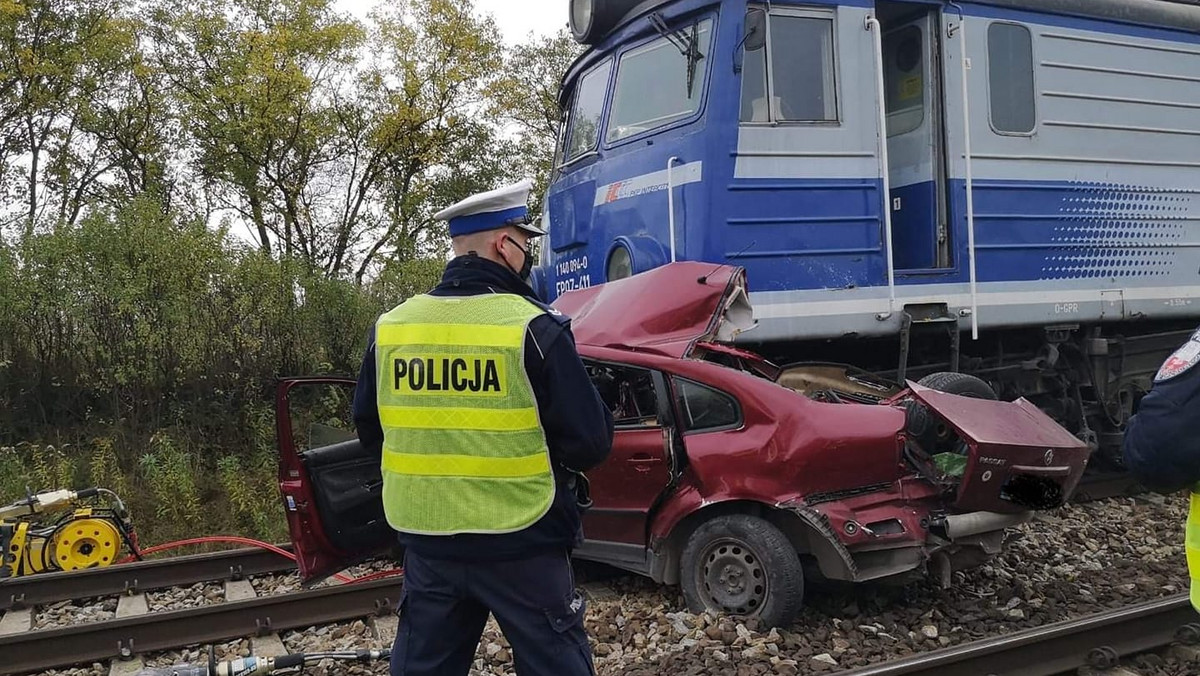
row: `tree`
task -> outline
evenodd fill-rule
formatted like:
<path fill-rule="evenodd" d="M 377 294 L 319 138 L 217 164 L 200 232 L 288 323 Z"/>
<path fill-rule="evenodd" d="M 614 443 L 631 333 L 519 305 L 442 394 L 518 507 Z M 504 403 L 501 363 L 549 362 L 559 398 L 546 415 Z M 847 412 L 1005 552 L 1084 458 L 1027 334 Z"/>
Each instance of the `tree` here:
<path fill-rule="evenodd" d="M 332 11 L 332 0 L 225 0 L 198 8 L 179 0 L 164 0 L 154 14 L 156 60 L 176 92 L 195 157 L 192 164 L 196 180 L 211 187 L 220 204 L 248 223 L 262 251 L 299 259 L 330 277 L 352 278 L 360 284 L 383 256 L 439 255 L 446 243 L 429 230 L 435 203 L 476 189 L 495 174 L 484 165 L 499 167 L 495 126 L 480 119 L 486 108 L 485 88 L 494 80 L 503 56 L 498 30 L 490 19 L 478 17 L 469 1 L 396 2 L 372 15 L 370 30 Z"/>
<path fill-rule="evenodd" d="M 180 102 L 188 135 L 195 147 L 193 166 L 197 180 L 211 186 L 220 206 L 232 209 L 250 224 L 262 250 L 269 253 L 277 241 L 286 256 L 297 256 L 316 266 L 321 256 L 317 202 L 332 190 L 318 179 L 322 167 L 336 159 L 340 142 L 332 94 L 350 78 L 364 33 L 359 23 L 334 12 L 331 0 L 219 0 L 200 4 L 179 0 L 168 0 L 152 13 L 157 63 L 168 78 Z"/>
<path fill-rule="evenodd" d="M 99 93 L 112 89 L 122 67 L 122 56 L 133 50 L 133 33 L 128 22 L 119 16 L 116 0 L 0 0 L 0 119 L 0 166 L 6 187 L 23 207 L 15 217 L 23 224 L 23 237 L 27 239 L 43 221 L 72 223 L 78 219 L 87 194 L 109 168 L 95 153 L 87 152 L 91 142 L 86 127 L 92 112 L 91 106 Z"/>
<path fill-rule="evenodd" d="M 344 110 L 352 151 L 346 154 L 341 170 L 353 179 L 354 197 L 337 226 L 338 234 L 331 273 L 342 269 L 350 259 L 355 260 L 354 277 L 360 284 L 383 256 L 406 258 L 421 255 L 438 255 L 446 249 L 446 237 L 430 229 L 438 208 L 491 184 L 502 164 L 495 127 L 482 119 L 486 111 L 485 90 L 496 77 L 503 55 L 499 33 L 492 19 L 476 17 L 472 3 L 434 0 L 427 2 L 399 2 L 374 14 L 369 50 L 373 56 L 357 83 L 354 100 L 347 102 Z"/>
<path fill-rule="evenodd" d="M 185 152 L 185 141 L 170 91 L 161 71 L 148 57 L 144 44 L 148 39 L 143 36 L 127 45 L 131 48 L 121 56 L 122 61 L 111 88 L 98 93 L 92 101 L 84 127 L 95 140 L 94 155 L 102 161 L 111 173 L 110 181 L 99 188 L 94 201 L 109 204 L 119 204 L 144 196 L 157 200 L 164 214 L 174 206 L 176 196 L 185 203 L 191 201 L 186 185 L 177 193 L 179 179 L 177 172 Z M 142 22 L 130 21 L 136 31 L 145 32 Z"/>
<path fill-rule="evenodd" d="M 570 66 L 583 50 L 564 29 L 552 36 L 530 38 L 529 42 L 513 48 L 505 65 L 504 74 L 489 91 L 493 103 L 492 114 L 508 121 L 515 127 L 517 139 L 517 155 L 523 164 L 523 168 L 535 182 L 535 192 L 539 202 L 548 186 L 562 115 L 558 100 L 561 81 Z"/>

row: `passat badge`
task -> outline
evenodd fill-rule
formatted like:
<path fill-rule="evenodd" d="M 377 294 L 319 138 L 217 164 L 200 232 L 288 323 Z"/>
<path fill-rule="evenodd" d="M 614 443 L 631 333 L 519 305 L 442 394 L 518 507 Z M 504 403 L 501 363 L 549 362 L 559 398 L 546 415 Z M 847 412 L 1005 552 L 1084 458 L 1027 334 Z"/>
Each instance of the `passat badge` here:
<path fill-rule="evenodd" d="M 1161 382 L 1169 380 L 1178 376 L 1192 368 L 1200 359 L 1200 335 L 1193 335 L 1188 342 L 1173 353 L 1163 364 L 1155 377 L 1155 382 Z"/>

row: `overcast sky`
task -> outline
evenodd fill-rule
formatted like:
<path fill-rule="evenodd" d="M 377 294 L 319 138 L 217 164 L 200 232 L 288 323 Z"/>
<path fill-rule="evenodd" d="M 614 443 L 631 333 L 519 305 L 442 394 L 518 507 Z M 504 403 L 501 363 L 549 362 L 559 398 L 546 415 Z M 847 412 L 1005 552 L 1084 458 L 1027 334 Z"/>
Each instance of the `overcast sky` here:
<path fill-rule="evenodd" d="M 568 23 L 568 0 L 475 0 L 475 5 L 478 11 L 489 13 L 493 15 L 507 42 L 515 43 L 523 39 L 531 32 L 541 35 L 552 34 Z M 380 4 L 380 0 L 337 0 L 337 5 L 361 18 L 365 18 L 370 9 Z"/>

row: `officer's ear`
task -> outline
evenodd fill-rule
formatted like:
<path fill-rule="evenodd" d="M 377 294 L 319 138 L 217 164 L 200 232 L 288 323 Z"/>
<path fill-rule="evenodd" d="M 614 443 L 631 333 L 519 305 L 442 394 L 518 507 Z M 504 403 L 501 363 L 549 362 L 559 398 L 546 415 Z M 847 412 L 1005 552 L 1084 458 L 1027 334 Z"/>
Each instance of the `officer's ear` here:
<path fill-rule="evenodd" d="M 498 229 L 492 239 L 497 254 L 506 259 L 505 255 L 504 248 L 510 241 L 518 247 L 521 247 L 521 240 L 517 237 L 512 229 L 507 227 Z M 509 255 L 513 255 L 513 252 L 509 251 Z"/>
<path fill-rule="evenodd" d="M 504 251 L 504 246 L 506 241 L 504 228 L 494 230 L 489 238 L 489 249 L 494 256 L 498 257 L 499 260 L 505 260 Z"/>

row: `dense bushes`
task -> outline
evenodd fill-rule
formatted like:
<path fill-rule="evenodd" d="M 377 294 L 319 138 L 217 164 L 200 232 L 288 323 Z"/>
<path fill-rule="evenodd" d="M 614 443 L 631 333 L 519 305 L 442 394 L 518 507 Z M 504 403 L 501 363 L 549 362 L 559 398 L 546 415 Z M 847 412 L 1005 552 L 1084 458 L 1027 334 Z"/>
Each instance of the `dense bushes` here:
<path fill-rule="evenodd" d="M 383 272 L 375 286 L 363 289 L 350 282 L 329 279 L 297 262 L 275 260 L 195 221 L 180 221 L 164 216 L 156 203 L 135 201 L 123 209 L 94 211 L 77 225 L 32 237 L 21 248 L 0 246 L 0 446 L 7 446 L 0 469 L 0 499 L 11 499 L 15 493 L 96 482 L 128 491 L 139 522 L 157 539 L 222 529 L 273 537 L 282 535 L 274 481 L 273 417 L 269 406 L 276 378 L 285 374 L 356 373 L 367 331 L 379 312 L 434 283 L 441 266 L 437 259 L 399 262 Z"/>

